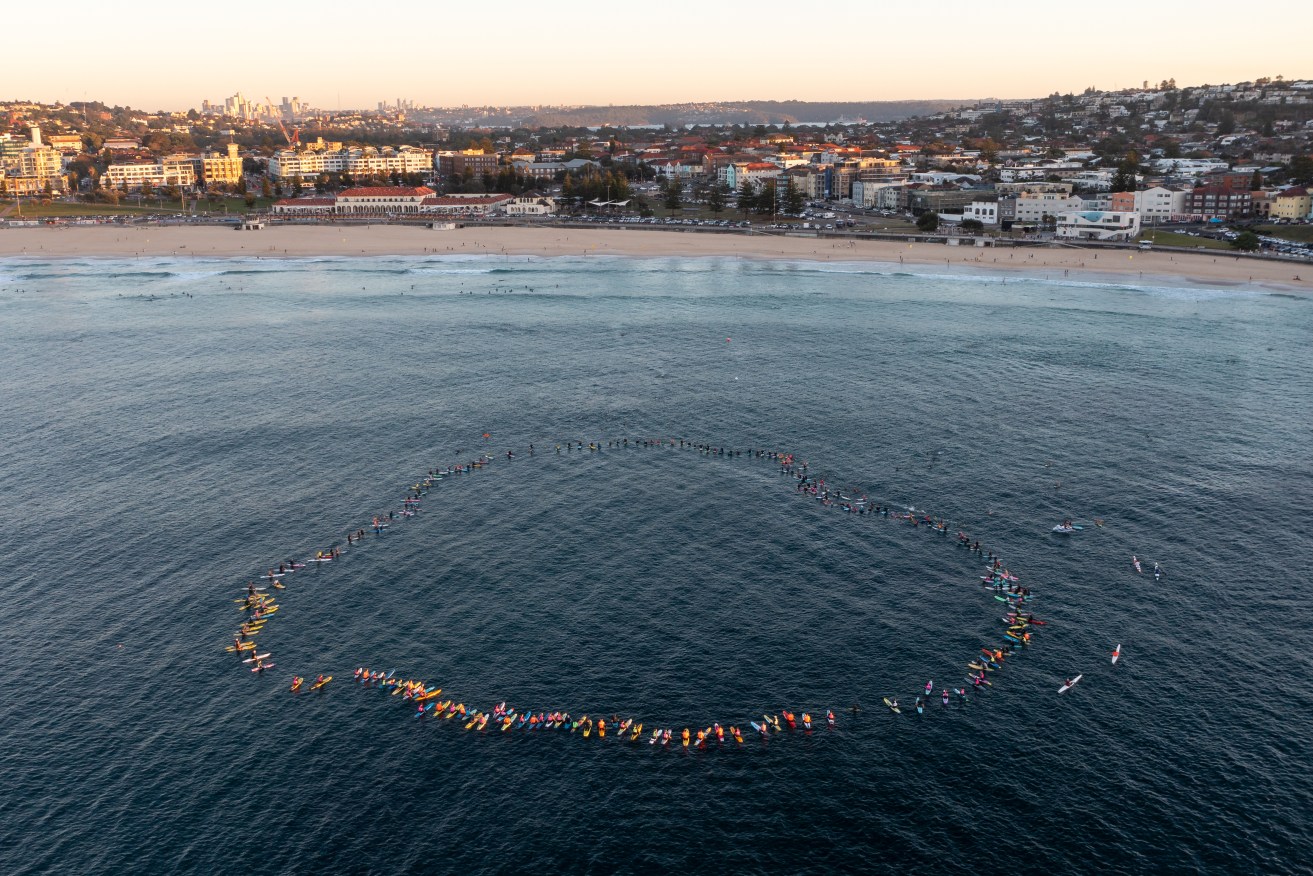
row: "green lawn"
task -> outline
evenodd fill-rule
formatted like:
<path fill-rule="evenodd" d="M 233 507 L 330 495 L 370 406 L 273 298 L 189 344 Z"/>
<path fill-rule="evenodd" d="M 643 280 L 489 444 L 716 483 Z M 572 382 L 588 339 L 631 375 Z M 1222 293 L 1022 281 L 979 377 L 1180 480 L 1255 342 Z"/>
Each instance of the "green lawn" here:
<path fill-rule="evenodd" d="M 121 216 L 134 216 L 146 214 L 178 214 L 183 212 L 179 202 L 148 198 L 139 206 L 134 198 L 128 198 L 116 206 L 104 203 L 54 201 L 46 205 L 24 199 L 21 205 L 21 218 L 16 208 L 3 217 L 9 219 L 26 218 L 38 219 L 53 218 Z M 243 214 L 249 212 L 242 197 L 223 197 L 212 203 L 205 199 L 189 203 L 188 214 L 202 215 L 211 214 Z M 266 211 L 275 199 L 257 198 L 254 211 Z M 0 200 L 0 212 L 13 205 L 13 201 Z"/>
<path fill-rule="evenodd" d="M 1193 237 L 1185 234 L 1159 230 L 1142 233 L 1139 240 L 1165 246 L 1174 246 L 1190 248 L 1198 248 L 1231 250 L 1232 248 L 1228 242 L 1204 237 Z"/>
<path fill-rule="evenodd" d="M 1313 243 L 1313 225 L 1267 225 L 1258 227 L 1254 230 L 1260 234 L 1277 237 L 1294 242 L 1307 243 Z"/>
<path fill-rule="evenodd" d="M 127 205 L 113 206 L 106 204 L 55 202 L 45 205 L 25 200 L 21 205 L 21 218 L 17 209 L 7 213 L 7 219 L 19 219 L 61 218 L 77 216 L 109 216 L 136 215 L 160 211 L 154 208 L 140 208 L 135 205 Z M 14 202 L 0 201 L 0 211 L 10 207 Z"/>

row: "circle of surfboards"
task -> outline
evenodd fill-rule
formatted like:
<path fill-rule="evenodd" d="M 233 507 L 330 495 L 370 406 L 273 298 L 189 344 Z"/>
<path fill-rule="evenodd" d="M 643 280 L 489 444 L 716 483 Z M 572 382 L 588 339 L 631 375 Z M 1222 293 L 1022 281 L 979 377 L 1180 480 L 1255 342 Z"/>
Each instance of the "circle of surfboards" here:
<path fill-rule="evenodd" d="M 435 698 L 442 691 L 416 679 L 406 680 L 361 667 L 354 672 L 360 684 L 378 687 L 417 705 L 415 716 L 463 717 L 467 729 L 484 729 L 494 717 L 497 729 L 567 729 L 605 738 L 607 728 L 636 742 L 643 723 L 613 717 L 612 725 L 585 715 L 577 720 L 562 712 L 522 712 L 504 705 L 485 712 L 450 700 L 440 703 Z M 1019 654 L 1044 621 L 1022 611 L 1036 596 L 1018 584 L 1020 578 L 993 559 L 982 579 L 985 589 L 1008 606 L 1004 645 L 994 649 L 986 647 L 967 666 L 977 674 L 967 677 L 978 692 L 994 686 L 985 675 L 1001 669 L 1003 660 Z M 340 560 L 345 551 L 360 544 L 366 536 L 384 537 L 388 525 L 418 514 L 421 500 L 444 479 L 473 473 L 490 466 L 496 457 L 483 451 L 470 461 L 431 470 L 408 490 L 400 512 L 386 512 L 349 536 L 347 547 L 334 546 L 302 561 L 287 560 L 258 578 L 282 590 L 294 572 Z M 909 507 L 906 511 L 874 504 L 865 496 L 856 498 L 814 476 L 809 465 L 791 453 L 753 449 L 745 451 L 749 459 L 767 460 L 798 481 L 797 490 L 829 507 L 836 506 L 849 513 L 878 515 L 946 535 L 949 522 Z M 234 652 L 257 673 L 273 668 L 270 652 L 255 654 L 254 637 L 264 631 L 266 621 L 280 608 L 264 588 L 248 585 L 246 599 L 238 600 L 248 617 L 229 652 Z M 741 458 L 745 452 L 673 439 L 628 439 L 608 441 L 607 450 L 646 448 L 695 449 L 703 455 Z M 747 721 L 762 738 L 796 728 L 795 713 L 783 709 L 781 715 L 762 715 L 762 722 Z M 732 740 L 743 742 L 739 728 L 715 722 L 697 734 L 697 748 L 724 741 L 726 730 Z M 326 676 L 308 687 L 301 676 L 293 677 L 291 692 L 320 691 L 334 677 Z M 566 452 L 602 453 L 601 441 L 590 443 L 567 441 Z M 922 715 L 934 692 L 931 681 L 915 702 L 917 713 Z M 649 742 L 670 744 L 671 730 L 656 729 Z M 967 688 L 945 688 L 940 702 L 947 707 L 950 689 L 965 703 Z M 960 533 L 957 542 L 976 554 L 985 552 Z M 884 703 L 894 714 L 903 714 L 896 698 L 884 697 Z M 814 722 L 806 711 L 802 714 L 804 732 L 810 732 Z M 832 709 L 823 710 L 828 728 L 837 724 Z M 680 741 L 688 748 L 691 734 L 683 733 Z M 1120 644 L 1112 657 L 1114 665 L 1120 657 Z M 517 458 L 508 450 L 507 459 Z"/>

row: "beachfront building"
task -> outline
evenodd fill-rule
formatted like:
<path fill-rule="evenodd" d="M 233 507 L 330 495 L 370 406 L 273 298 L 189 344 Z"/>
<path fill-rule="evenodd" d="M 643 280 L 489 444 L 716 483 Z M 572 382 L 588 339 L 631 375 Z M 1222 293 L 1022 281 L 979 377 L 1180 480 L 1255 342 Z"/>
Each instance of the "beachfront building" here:
<path fill-rule="evenodd" d="M 952 185 L 935 186 L 920 184 L 912 184 L 899 191 L 906 192 L 906 209 L 918 216 L 926 213 L 949 214 L 959 214 L 969 205 L 981 197 L 984 192 L 979 189 L 962 189 Z"/>
<path fill-rule="evenodd" d="M 1246 190 L 1242 191 L 1223 184 L 1199 186 L 1188 193 L 1186 200 L 1186 212 L 1189 216 L 1201 219 L 1229 219 L 1249 216 L 1252 211 L 1252 193 Z"/>
<path fill-rule="evenodd" d="M 140 161 L 119 163 L 108 165 L 102 177 L 102 186 L 121 188 L 128 191 L 139 191 L 145 186 L 157 188 L 173 185 L 186 188 L 195 185 L 197 177 L 193 156 L 177 155 L 154 161 Z"/>
<path fill-rule="evenodd" d="M 1281 219 L 1294 220 L 1309 218 L 1313 210 L 1313 197 L 1307 187 L 1301 186 L 1296 186 L 1277 193 L 1271 200 L 1269 215 L 1273 219 Z"/>
<path fill-rule="evenodd" d="M 829 167 L 829 197 L 833 199 L 851 199 L 853 195 L 853 185 L 858 179 L 861 171 L 855 162 L 835 163 Z"/>
<path fill-rule="evenodd" d="M 999 221 L 999 206 L 997 201 L 984 201 L 976 200 L 963 207 L 962 220 L 972 219 L 976 220 L 987 226 L 997 225 Z"/>
<path fill-rule="evenodd" d="M 1057 217 L 1056 235 L 1061 238 L 1102 241 L 1129 241 L 1138 236 L 1140 228 L 1139 214 L 1135 212 L 1109 211 L 1073 211 L 1060 213 Z"/>
<path fill-rule="evenodd" d="M 312 180 L 324 173 L 347 173 L 360 176 L 389 174 L 394 172 L 428 174 L 432 167 L 432 152 L 409 146 L 379 149 L 373 147 L 295 150 L 289 149 L 278 151 L 268 161 L 267 174 L 271 179 L 281 182 L 290 182 L 299 177 L 303 180 Z"/>
<path fill-rule="evenodd" d="M 457 194 L 441 196 L 428 187 L 383 186 L 350 188 L 335 196 L 327 196 L 281 199 L 273 204 L 272 213 L 289 216 L 385 217 L 431 215 L 476 217 L 504 211 L 514 202 L 520 202 L 518 215 L 543 214 L 555 211 L 555 202 L 552 198 L 534 197 L 517 199 L 508 194 Z"/>
<path fill-rule="evenodd" d="M 1064 195 L 1069 195 L 1073 192 L 1074 186 L 1072 182 L 1050 181 L 1025 181 L 1023 182 L 999 182 L 995 184 L 995 189 L 999 196 L 1015 195 L 1019 196 L 1025 193 L 1054 193 Z"/>
<path fill-rule="evenodd" d="M 309 197 L 305 198 L 287 198 L 276 201 L 272 206 L 271 211 L 276 214 L 294 216 L 311 216 L 330 215 L 335 212 L 336 198 L 332 197 Z"/>
<path fill-rule="evenodd" d="M 1015 208 L 1014 221 L 1025 224 L 1039 223 L 1047 219 L 1054 219 L 1062 213 L 1082 210 L 1085 205 L 1081 197 L 1053 192 L 1028 193 L 1019 194 L 1015 200 Z"/>
<path fill-rule="evenodd" d="M 135 153 L 141 149 L 141 142 L 139 138 L 119 137 L 112 137 L 104 140 L 101 151 L 107 154 L 118 153 Z"/>
<path fill-rule="evenodd" d="M 524 196 L 515 198 L 505 205 L 505 211 L 508 216 L 539 216 L 557 213 L 557 204 L 555 198 L 539 196 Z"/>
<path fill-rule="evenodd" d="M 425 200 L 435 195 L 435 191 L 427 187 L 380 186 L 376 187 L 360 187 L 347 189 L 336 196 L 333 213 L 341 215 L 391 215 L 420 213 Z"/>
<path fill-rule="evenodd" d="M 508 194 L 451 194 L 442 196 L 432 195 L 422 200 L 421 209 L 422 213 L 448 216 L 482 217 L 505 210 L 516 199 Z"/>
<path fill-rule="evenodd" d="M 1135 208 L 1141 219 L 1141 224 L 1156 224 L 1174 221 L 1186 213 L 1186 194 L 1184 190 L 1172 187 L 1154 186 L 1134 193 L 1136 197 Z"/>

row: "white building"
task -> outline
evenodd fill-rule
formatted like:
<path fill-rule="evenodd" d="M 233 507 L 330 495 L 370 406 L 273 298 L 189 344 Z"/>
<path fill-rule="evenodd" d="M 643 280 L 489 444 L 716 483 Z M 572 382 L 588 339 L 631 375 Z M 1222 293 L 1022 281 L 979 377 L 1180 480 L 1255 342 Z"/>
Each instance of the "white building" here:
<path fill-rule="evenodd" d="M 999 206 L 996 201 L 973 201 L 963 209 L 962 220 L 974 219 L 987 226 L 992 225 L 997 225 L 999 214 L 998 210 Z"/>
<path fill-rule="evenodd" d="M 108 165 L 102 179 L 102 186 L 139 190 L 145 185 L 160 187 L 175 185 L 182 187 L 190 187 L 196 184 L 196 165 L 192 156 L 172 156 L 153 162 L 133 162 Z"/>
<path fill-rule="evenodd" d="M 408 146 L 396 148 L 376 149 L 372 147 L 298 151 L 289 149 L 277 152 L 269 159 L 267 172 L 270 178 L 282 182 L 289 182 L 299 176 L 304 181 L 312 180 L 322 173 L 348 173 L 354 175 L 377 175 L 395 172 L 429 174 L 433 166 L 433 155 L 431 151 Z"/>
<path fill-rule="evenodd" d="M 421 211 L 425 213 L 452 216 L 467 216 L 471 217 L 484 216 L 504 210 L 515 198 L 508 194 L 451 194 L 443 196 L 431 195 L 422 201 Z"/>
<path fill-rule="evenodd" d="M 968 174 L 948 172 L 931 171 L 927 172 L 915 172 L 910 175 L 911 182 L 932 185 L 942 185 L 946 183 L 957 185 L 968 185 L 980 182 L 981 176 L 977 174 Z"/>
<path fill-rule="evenodd" d="M 1140 227 L 1139 213 L 1133 212 L 1090 211 L 1080 212 L 1071 211 L 1059 214 L 1057 218 L 1057 237 L 1062 238 L 1088 240 L 1129 241 L 1138 236 Z"/>
<path fill-rule="evenodd" d="M 1141 224 L 1149 224 L 1170 222 L 1186 213 L 1186 191 L 1157 186 L 1136 192 L 1136 209 L 1140 216 Z"/>
<path fill-rule="evenodd" d="M 550 197 L 529 196 L 525 197 L 517 197 L 505 205 L 505 211 L 508 216 L 536 216 L 554 214 L 557 209 L 556 200 Z"/>
<path fill-rule="evenodd" d="M 864 208 L 890 209 L 883 205 L 891 199 L 895 207 L 897 202 L 897 190 L 902 189 L 906 184 L 904 180 L 894 181 L 882 180 L 878 181 L 857 179 L 853 181 L 852 198 L 855 205 Z M 883 197 L 882 192 L 887 189 L 893 189 L 889 197 Z"/>
<path fill-rule="evenodd" d="M 272 208 L 275 213 L 297 215 L 330 214 L 340 216 L 367 216 L 430 215 L 471 216 L 486 215 L 511 203 L 515 199 L 509 194 L 462 194 L 439 196 L 429 187 L 359 187 L 348 189 L 335 196 L 286 199 L 276 202 Z M 551 201 L 545 198 L 532 200 Z"/>
<path fill-rule="evenodd" d="M 335 213 L 336 197 L 309 197 L 307 198 L 287 198 L 276 201 L 272 206 L 272 212 L 278 214 L 303 215 L 326 215 Z"/>
<path fill-rule="evenodd" d="M 1015 221 L 1021 223 L 1039 223 L 1046 217 L 1055 218 L 1064 212 L 1080 210 L 1084 205 L 1082 198 L 1072 195 L 1063 195 L 1059 193 L 1042 192 L 1020 194 L 1016 199 Z"/>
<path fill-rule="evenodd" d="M 1199 159 L 1163 158 L 1152 162 L 1153 169 L 1159 173 L 1183 176 L 1197 176 L 1216 171 L 1224 171 L 1229 170 L 1229 162 L 1213 159 Z"/>

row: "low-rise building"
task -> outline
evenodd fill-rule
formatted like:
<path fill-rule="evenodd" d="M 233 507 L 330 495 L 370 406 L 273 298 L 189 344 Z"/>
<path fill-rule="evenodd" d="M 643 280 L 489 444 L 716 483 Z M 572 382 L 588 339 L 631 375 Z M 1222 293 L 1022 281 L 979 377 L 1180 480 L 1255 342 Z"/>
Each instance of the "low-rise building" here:
<path fill-rule="evenodd" d="M 972 219 L 976 220 L 987 226 L 997 225 L 999 221 L 999 206 L 997 201 L 980 201 L 976 200 L 964 207 L 962 216 L 963 220 Z"/>
<path fill-rule="evenodd" d="M 1086 240 L 1129 241 L 1138 236 L 1140 227 L 1139 213 L 1134 212 L 1112 211 L 1073 211 L 1060 213 L 1057 217 L 1057 236 L 1061 238 Z"/>
<path fill-rule="evenodd" d="M 557 210 L 557 204 L 555 198 L 539 196 L 523 196 L 514 198 L 503 206 L 508 216 L 537 216 L 554 214 Z"/>
<path fill-rule="evenodd" d="M 394 186 L 352 187 L 336 195 L 334 210 L 335 214 L 366 215 L 389 215 L 428 212 L 420 210 L 426 200 L 435 195 L 434 190 L 424 186 L 416 187 Z"/>
<path fill-rule="evenodd" d="M 288 215 L 330 215 L 335 212 L 336 198 L 332 197 L 309 197 L 305 198 L 287 198 L 276 201 L 271 208 L 273 213 Z"/>
<path fill-rule="evenodd" d="M 906 188 L 907 198 L 907 207 L 915 216 L 931 212 L 940 214 L 961 212 L 970 204 L 981 197 L 982 191 L 978 189 L 961 189 L 954 186 L 910 186 Z"/>
<path fill-rule="evenodd" d="M 1309 218 L 1313 208 L 1313 197 L 1307 187 L 1301 186 L 1296 186 L 1277 193 L 1271 202 L 1270 217 L 1274 219 L 1287 219 L 1292 220 Z"/>
<path fill-rule="evenodd" d="M 76 154 L 82 152 L 84 148 L 84 144 L 80 135 L 72 134 L 62 134 L 60 135 L 52 135 L 46 138 L 48 145 L 64 154 Z"/>
<path fill-rule="evenodd" d="M 451 216 L 483 216 L 504 210 L 515 198 L 508 194 L 453 194 L 443 196 L 431 195 L 423 200 L 421 207 L 423 213 Z"/>

